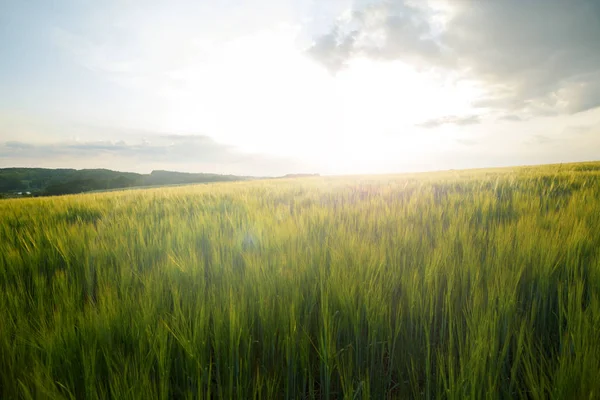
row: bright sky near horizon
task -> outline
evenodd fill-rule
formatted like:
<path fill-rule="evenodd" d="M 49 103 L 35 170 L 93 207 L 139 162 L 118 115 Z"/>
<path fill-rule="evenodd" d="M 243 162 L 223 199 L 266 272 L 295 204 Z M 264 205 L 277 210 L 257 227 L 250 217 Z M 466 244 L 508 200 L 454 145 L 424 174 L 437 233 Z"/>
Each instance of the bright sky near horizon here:
<path fill-rule="evenodd" d="M 228 0 L 222 1 L 162 0 L 68 0 L 44 1 L 0 0 L 0 166 L 99 168 L 144 172 L 155 169 L 260 175 L 312 172 L 327 174 L 382 173 L 591 160 L 600 160 L 600 0 L 475 1 L 471 0 Z"/>

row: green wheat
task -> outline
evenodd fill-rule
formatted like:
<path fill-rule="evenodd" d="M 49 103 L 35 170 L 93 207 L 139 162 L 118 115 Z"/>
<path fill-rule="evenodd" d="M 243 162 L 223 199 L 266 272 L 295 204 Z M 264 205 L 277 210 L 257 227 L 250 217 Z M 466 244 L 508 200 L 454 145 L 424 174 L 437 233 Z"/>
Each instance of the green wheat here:
<path fill-rule="evenodd" d="M 383 399 L 387 398 L 470 399 L 592 399 L 600 397 L 600 163 L 406 175 L 274 180 L 0 201 L 0 399 L 26 399 L 170 399 Z"/>

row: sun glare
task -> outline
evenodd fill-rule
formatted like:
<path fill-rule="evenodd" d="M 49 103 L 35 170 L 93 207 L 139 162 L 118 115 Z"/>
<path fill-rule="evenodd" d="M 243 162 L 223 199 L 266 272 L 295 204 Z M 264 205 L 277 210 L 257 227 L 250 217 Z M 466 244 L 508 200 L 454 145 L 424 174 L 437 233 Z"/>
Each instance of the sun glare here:
<path fill-rule="evenodd" d="M 417 126 L 426 121 L 447 116 L 473 116 L 472 103 L 480 93 L 474 85 L 455 84 L 448 78 L 444 79 L 431 73 L 420 72 L 401 62 L 386 63 L 367 60 L 357 60 L 332 79 L 332 88 L 336 102 L 336 112 L 338 116 L 337 137 L 324 152 L 322 162 L 339 173 L 374 172 L 384 171 L 390 166 L 380 160 L 397 158 L 407 165 L 419 165 L 437 152 L 451 149 L 456 144 L 452 139 L 457 130 L 451 126 L 441 127 L 440 132 L 425 131 Z"/>
<path fill-rule="evenodd" d="M 221 47 L 204 46 L 204 57 L 191 61 L 175 74 L 178 83 L 165 93 L 167 105 L 161 120 L 164 130 L 191 134 L 208 132 L 220 142 L 244 151 L 305 160 L 315 168 L 339 173 L 376 172 L 389 168 L 389 163 L 382 163 L 381 158 L 421 161 L 432 155 L 441 144 L 452 146 L 452 142 L 430 140 L 431 133 L 416 127 L 428 120 L 450 116 L 472 116 L 471 104 L 479 93 L 474 85 L 456 84 L 454 78 L 435 71 L 419 71 L 410 65 L 399 61 L 385 62 L 361 58 L 354 59 L 336 74 L 331 74 L 300 51 L 295 44 L 298 33 L 293 27 L 284 27 L 237 39 Z"/>

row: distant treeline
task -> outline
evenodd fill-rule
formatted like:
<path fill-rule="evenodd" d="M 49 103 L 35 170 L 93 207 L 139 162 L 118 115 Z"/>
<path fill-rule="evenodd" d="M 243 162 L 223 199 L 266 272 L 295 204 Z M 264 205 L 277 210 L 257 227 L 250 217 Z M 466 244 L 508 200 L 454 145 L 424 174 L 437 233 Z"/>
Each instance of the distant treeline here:
<path fill-rule="evenodd" d="M 104 169 L 86 169 L 82 170 L 68 169 L 20 168 L 5 168 L 0 170 L 0 194 L 4 197 L 10 197 L 27 195 L 32 196 L 48 196 L 79 193 L 91 191 L 106 190 L 144 186 L 153 186 L 200 183 L 247 180 L 252 177 L 229 175 L 224 175 L 204 173 L 188 173 L 164 171 L 153 171 L 149 174 L 143 174 L 115 171 Z"/>

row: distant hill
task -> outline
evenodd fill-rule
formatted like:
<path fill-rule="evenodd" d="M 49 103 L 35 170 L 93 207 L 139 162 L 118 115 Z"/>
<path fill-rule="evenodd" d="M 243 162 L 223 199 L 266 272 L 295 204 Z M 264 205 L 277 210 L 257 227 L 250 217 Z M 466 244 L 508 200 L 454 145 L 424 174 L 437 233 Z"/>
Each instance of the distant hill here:
<path fill-rule="evenodd" d="M 188 173 L 165 171 L 153 171 L 149 174 L 143 174 L 114 171 L 106 169 L 85 169 L 81 170 L 71 169 L 17 168 L 2 168 L 0 172 L 0 193 L 5 197 L 10 197 L 26 195 L 37 196 L 46 196 L 81 193 L 91 191 L 106 190 L 144 186 L 154 186 L 248 180 L 254 178 L 246 176 L 224 175 L 204 173 Z"/>
<path fill-rule="evenodd" d="M 321 175 L 317 173 L 298 173 L 296 174 L 288 174 L 281 177 L 282 178 L 286 179 L 289 178 L 299 178 L 314 177 L 318 177 Z"/>

